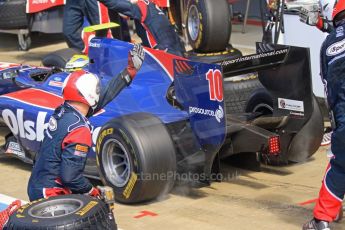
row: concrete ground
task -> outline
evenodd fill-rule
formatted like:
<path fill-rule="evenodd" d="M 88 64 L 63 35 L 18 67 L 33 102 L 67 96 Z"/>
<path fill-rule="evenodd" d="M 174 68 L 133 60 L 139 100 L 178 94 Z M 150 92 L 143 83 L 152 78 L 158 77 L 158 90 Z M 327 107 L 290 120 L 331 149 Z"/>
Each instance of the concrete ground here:
<path fill-rule="evenodd" d="M 116 208 L 116 217 L 120 228 L 125 230 L 134 229 L 203 229 L 239 229 L 244 230 L 261 229 L 270 230 L 285 229 L 289 230 L 301 228 L 302 223 L 311 218 L 313 204 L 302 204 L 316 198 L 320 186 L 323 173 L 327 163 L 326 152 L 326 147 L 321 147 L 317 153 L 307 162 L 303 164 L 298 164 L 281 167 L 273 167 L 263 166 L 261 173 L 234 168 L 227 163 L 222 163 L 223 183 L 214 183 L 208 187 L 196 189 L 181 186 L 175 188 L 173 192 L 159 200 L 144 204 L 127 206 L 118 204 Z M 54 50 L 66 47 L 60 36 L 52 35 L 34 36 L 32 49 L 28 52 L 17 51 L 16 35 L 0 34 L 0 61 L 27 63 L 39 65 L 41 57 Z M 26 193 L 26 188 L 30 172 L 31 166 L 11 158 L 0 158 L 0 180 L 2 184 L 0 188 L 0 193 L 25 200 L 28 200 Z M 260 29 L 248 25 L 246 34 L 241 34 L 239 25 L 234 27 L 231 40 L 235 47 L 239 48 L 245 53 L 254 53 L 254 41 L 260 39 Z M 345 229 L 345 224 L 333 224 L 334 229 Z"/>

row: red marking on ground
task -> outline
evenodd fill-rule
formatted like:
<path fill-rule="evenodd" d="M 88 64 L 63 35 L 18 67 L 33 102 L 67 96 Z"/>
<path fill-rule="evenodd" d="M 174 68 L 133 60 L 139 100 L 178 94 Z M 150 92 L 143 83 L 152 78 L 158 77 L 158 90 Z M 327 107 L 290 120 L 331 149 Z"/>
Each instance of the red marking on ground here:
<path fill-rule="evenodd" d="M 307 201 L 299 203 L 298 204 L 302 206 L 305 205 L 309 204 L 314 203 L 319 199 L 317 198 L 315 199 L 307 200 Z"/>
<path fill-rule="evenodd" d="M 261 26 L 265 23 L 263 21 L 254 19 L 247 19 L 247 24 L 257 26 Z M 232 20 L 233 23 L 237 25 L 237 24 L 242 25 L 243 23 L 243 21 L 239 21 L 236 19 Z"/>
<path fill-rule="evenodd" d="M 149 216 L 154 217 L 159 215 L 153 212 L 144 210 L 144 211 L 139 212 L 142 213 L 136 216 L 133 217 L 135 218 L 141 218 L 147 216 Z"/>

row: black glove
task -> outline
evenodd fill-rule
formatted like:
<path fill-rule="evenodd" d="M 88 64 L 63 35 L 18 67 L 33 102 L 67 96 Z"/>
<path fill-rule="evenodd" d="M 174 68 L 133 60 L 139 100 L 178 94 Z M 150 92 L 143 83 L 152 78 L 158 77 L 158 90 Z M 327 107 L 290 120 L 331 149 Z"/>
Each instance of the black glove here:
<path fill-rule="evenodd" d="M 134 44 L 134 45 L 133 49 L 129 51 L 128 56 L 128 64 L 127 69 L 128 73 L 132 80 L 133 80 L 137 73 L 141 67 L 144 60 L 145 54 L 145 52 L 142 45 L 138 44 Z"/>

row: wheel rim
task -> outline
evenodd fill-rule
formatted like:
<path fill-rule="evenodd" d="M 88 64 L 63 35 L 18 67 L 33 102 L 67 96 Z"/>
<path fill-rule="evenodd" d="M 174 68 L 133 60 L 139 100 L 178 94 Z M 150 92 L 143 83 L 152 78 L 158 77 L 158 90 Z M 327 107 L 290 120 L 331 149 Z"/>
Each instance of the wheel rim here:
<path fill-rule="evenodd" d="M 273 109 L 270 105 L 263 103 L 259 103 L 261 104 L 256 105 L 253 110 L 253 112 L 259 112 L 263 114 L 261 115 L 269 115 L 273 114 Z"/>
<path fill-rule="evenodd" d="M 102 161 L 103 167 L 105 171 L 106 176 L 111 183 L 117 187 L 122 187 L 127 184 L 130 176 L 131 171 L 131 167 L 128 153 L 124 146 L 118 140 L 114 139 L 109 139 L 111 140 L 106 141 L 103 154 Z"/>
<path fill-rule="evenodd" d="M 196 6 L 194 5 L 192 5 L 189 10 L 188 15 L 188 33 L 190 36 L 191 40 L 196 41 L 199 33 L 200 25 L 199 12 Z"/>
<path fill-rule="evenodd" d="M 76 212 L 82 208 L 83 206 L 83 202 L 79 200 L 75 199 L 65 199 L 61 200 L 52 200 L 44 202 L 33 207 L 29 209 L 28 213 L 33 217 L 38 218 L 53 218 L 62 217 Z"/>

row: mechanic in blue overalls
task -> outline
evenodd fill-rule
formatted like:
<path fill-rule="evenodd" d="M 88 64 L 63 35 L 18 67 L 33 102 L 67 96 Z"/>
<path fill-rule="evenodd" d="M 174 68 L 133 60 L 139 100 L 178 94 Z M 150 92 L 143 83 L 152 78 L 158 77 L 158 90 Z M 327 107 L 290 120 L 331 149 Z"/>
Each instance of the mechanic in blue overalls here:
<path fill-rule="evenodd" d="M 321 48 L 321 76 L 324 84 L 331 116 L 333 132 L 331 139 L 331 150 L 333 155 L 327 168 L 319 194 L 319 197 L 314 208 L 314 218 L 303 226 L 303 230 L 330 230 L 329 223 L 335 220 L 342 206 L 342 202 L 344 198 L 345 190 L 345 0 L 340 0 L 335 2 L 332 12 L 332 19 L 334 28 L 327 37 Z"/>
<path fill-rule="evenodd" d="M 44 137 L 34 165 L 28 185 L 28 194 L 30 201 L 42 198 L 74 193 L 81 194 L 88 194 L 92 196 L 100 196 L 99 192 L 83 175 L 88 153 L 92 145 L 91 128 L 88 118 L 104 107 L 118 95 L 126 86 L 130 85 L 137 72 L 141 67 L 144 57 L 144 51 L 142 45 L 134 45 L 128 56 L 128 66 L 117 76 L 112 78 L 104 89 L 100 89 L 100 83 L 97 76 L 84 70 L 79 70 L 72 73 L 68 76 L 64 82 L 62 93 L 65 102 L 56 109 L 50 118 L 48 127 L 45 131 Z"/>
<path fill-rule="evenodd" d="M 135 20 L 137 28 L 138 34 L 142 41 L 144 46 L 162 50 L 180 56 L 184 56 L 185 48 L 166 15 L 154 3 L 149 0 L 98 0 L 102 3 L 110 10 L 123 14 Z M 100 23 L 99 14 L 99 6 L 97 0 L 67 0 L 64 12 L 64 34 L 68 44 L 71 47 L 76 48 L 82 51 L 84 48 L 84 44 L 81 38 L 81 33 L 84 17 L 85 15 L 92 25 Z"/>

